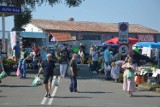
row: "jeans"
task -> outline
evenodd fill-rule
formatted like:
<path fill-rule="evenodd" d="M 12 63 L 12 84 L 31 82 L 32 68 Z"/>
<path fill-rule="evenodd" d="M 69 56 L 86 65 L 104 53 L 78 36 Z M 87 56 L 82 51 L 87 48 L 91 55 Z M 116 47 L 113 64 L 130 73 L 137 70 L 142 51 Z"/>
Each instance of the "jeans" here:
<path fill-rule="evenodd" d="M 64 77 L 66 73 L 67 69 L 67 64 L 60 64 L 60 76 L 63 76 Z"/>
<path fill-rule="evenodd" d="M 25 79 L 26 75 L 26 61 L 24 60 L 19 60 L 19 65 L 18 66 L 20 70 L 20 74 L 22 78 L 23 76 Z"/>
<path fill-rule="evenodd" d="M 69 88 L 69 89 L 71 92 L 76 91 L 77 91 L 77 80 L 76 76 L 70 76 L 71 82 Z"/>
<path fill-rule="evenodd" d="M 98 62 L 97 61 L 93 61 L 93 71 L 96 71 L 98 67 Z"/>

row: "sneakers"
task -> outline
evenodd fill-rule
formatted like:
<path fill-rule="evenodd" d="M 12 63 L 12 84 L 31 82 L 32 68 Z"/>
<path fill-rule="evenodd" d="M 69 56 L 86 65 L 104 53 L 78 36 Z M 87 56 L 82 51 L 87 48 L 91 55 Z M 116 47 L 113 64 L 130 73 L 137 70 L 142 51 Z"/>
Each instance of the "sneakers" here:
<path fill-rule="evenodd" d="M 46 97 L 51 98 L 51 96 L 48 92 L 45 96 Z"/>
<path fill-rule="evenodd" d="M 75 93 L 79 93 L 79 91 L 78 90 L 74 90 Z"/>

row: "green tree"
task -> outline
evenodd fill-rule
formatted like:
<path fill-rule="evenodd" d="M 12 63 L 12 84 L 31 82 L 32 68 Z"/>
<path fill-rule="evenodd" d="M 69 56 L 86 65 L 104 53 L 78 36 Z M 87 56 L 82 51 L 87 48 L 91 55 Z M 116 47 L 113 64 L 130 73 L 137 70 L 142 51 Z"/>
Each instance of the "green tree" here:
<path fill-rule="evenodd" d="M 35 9 L 36 5 L 40 6 L 45 3 L 51 6 L 55 5 L 56 4 L 63 3 L 70 7 L 76 7 L 80 5 L 84 0 L 63 0 L 65 1 L 59 0 L 0 0 L 0 3 L 1 5 L 12 6 L 22 7 L 22 13 L 18 15 L 14 15 L 14 28 L 11 30 L 19 31 L 24 30 L 21 27 L 26 24 L 30 22 L 32 17 L 32 16 L 31 12 Z"/>

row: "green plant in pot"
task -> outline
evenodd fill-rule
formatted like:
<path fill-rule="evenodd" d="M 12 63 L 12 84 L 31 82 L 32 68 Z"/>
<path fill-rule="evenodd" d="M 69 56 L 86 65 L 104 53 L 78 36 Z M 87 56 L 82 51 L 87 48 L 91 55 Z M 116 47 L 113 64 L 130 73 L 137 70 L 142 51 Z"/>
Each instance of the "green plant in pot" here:
<path fill-rule="evenodd" d="M 6 72 L 13 70 L 13 66 L 15 63 L 16 62 L 11 59 L 4 59 L 3 63 L 4 69 Z"/>

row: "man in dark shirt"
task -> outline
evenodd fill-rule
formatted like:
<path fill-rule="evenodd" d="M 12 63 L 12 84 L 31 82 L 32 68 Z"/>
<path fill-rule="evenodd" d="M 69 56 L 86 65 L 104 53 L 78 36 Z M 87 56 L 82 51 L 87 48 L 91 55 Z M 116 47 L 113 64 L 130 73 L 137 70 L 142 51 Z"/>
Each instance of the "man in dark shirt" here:
<path fill-rule="evenodd" d="M 20 55 L 20 49 L 21 51 L 19 43 L 17 40 L 15 47 L 14 45 L 13 50 L 13 55 L 16 59 L 17 63 L 19 61 Z"/>
<path fill-rule="evenodd" d="M 52 59 L 52 54 L 47 54 L 46 58 L 47 59 L 43 61 L 41 65 L 41 66 L 40 70 L 39 68 L 38 77 L 39 75 L 42 71 L 43 70 L 44 81 L 46 92 L 47 92 L 46 97 L 49 97 L 50 98 L 51 85 L 52 83 L 54 73 L 53 72 L 55 67 L 55 63 Z"/>
<path fill-rule="evenodd" d="M 69 88 L 70 92 L 74 92 L 72 91 L 77 92 L 77 77 L 76 79 L 77 75 L 77 63 L 76 62 L 77 54 L 73 54 L 72 59 L 70 61 L 70 76 L 71 82 Z"/>

